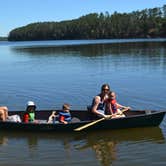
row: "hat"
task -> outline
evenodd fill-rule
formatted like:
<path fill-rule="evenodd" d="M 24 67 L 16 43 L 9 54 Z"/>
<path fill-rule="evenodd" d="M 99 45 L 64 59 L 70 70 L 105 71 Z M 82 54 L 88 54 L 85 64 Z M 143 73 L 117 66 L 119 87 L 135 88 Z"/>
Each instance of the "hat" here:
<path fill-rule="evenodd" d="M 36 107 L 35 103 L 32 101 L 28 101 L 27 103 L 27 107 L 32 106 Z"/>

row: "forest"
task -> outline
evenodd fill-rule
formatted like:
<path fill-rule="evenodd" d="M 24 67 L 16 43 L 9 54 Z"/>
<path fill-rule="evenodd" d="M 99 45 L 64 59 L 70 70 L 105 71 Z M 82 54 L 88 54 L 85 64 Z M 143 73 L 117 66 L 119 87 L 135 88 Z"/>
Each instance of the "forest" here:
<path fill-rule="evenodd" d="M 140 11 L 134 11 L 130 13 L 122 13 L 114 12 L 113 14 L 109 14 L 109 12 L 101 13 L 91 13 L 80 17 L 76 19 L 57 22 L 38 22 L 34 23 L 21 27 L 11 30 L 8 36 L 8 41 L 22 41 L 45 40 L 61 40 L 84 39 L 106 39 L 129 38 L 166 38 L 166 5 L 163 6 L 149 9 L 145 9 Z"/>
<path fill-rule="evenodd" d="M 0 41 L 7 41 L 9 39 L 6 37 L 0 37 Z"/>

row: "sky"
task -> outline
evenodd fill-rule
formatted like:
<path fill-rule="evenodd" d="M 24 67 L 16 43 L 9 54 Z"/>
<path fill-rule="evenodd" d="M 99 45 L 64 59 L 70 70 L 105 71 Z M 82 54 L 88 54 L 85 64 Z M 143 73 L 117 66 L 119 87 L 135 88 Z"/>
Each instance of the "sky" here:
<path fill-rule="evenodd" d="M 166 4 L 166 0 L 0 0 L 0 36 L 8 36 L 9 32 L 14 29 L 28 24 L 37 22 L 54 21 L 59 21 L 75 19 L 87 14 L 96 12 L 98 13 L 102 12 L 105 13 L 106 11 L 111 14 L 116 11 L 122 13 L 126 12 L 130 12 L 140 10 L 147 8 L 161 7 Z"/>

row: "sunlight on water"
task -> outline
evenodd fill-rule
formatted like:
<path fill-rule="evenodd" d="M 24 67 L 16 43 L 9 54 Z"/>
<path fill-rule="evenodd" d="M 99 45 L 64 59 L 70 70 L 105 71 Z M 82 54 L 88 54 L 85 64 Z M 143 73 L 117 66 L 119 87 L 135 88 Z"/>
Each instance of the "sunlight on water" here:
<path fill-rule="evenodd" d="M 161 110 L 165 110 L 166 106 L 166 45 L 165 40 L 145 40 L 124 40 L 76 41 L 62 41 L 28 42 L 10 42 L 0 43 L 0 76 L 1 74 L 0 89 L 1 94 L 0 101 L 0 105 L 7 105 L 10 110 L 24 110 L 28 100 L 34 100 L 38 109 L 46 109 L 60 108 L 64 102 L 69 102 L 73 109 L 86 109 L 86 106 L 91 103 L 93 97 L 100 92 L 100 86 L 104 83 L 109 83 L 112 90 L 116 91 L 117 95 L 118 101 L 124 105 L 130 106 L 134 109 Z M 105 131 L 85 133 L 64 134 L 31 133 L 0 132 L 0 152 L 1 160 L 0 165 L 57 165 L 95 165 L 107 166 L 112 165 L 116 166 L 151 165 L 165 165 L 166 161 L 165 156 L 166 146 L 165 142 L 166 134 L 166 120 L 165 118 L 159 127 L 130 129 L 114 131 Z"/>
<path fill-rule="evenodd" d="M 117 92 L 119 101 L 135 109 L 139 108 L 156 109 L 164 109 L 165 107 L 166 90 L 165 86 L 166 82 L 166 55 L 165 42 L 139 42 L 129 43 L 95 44 L 85 45 L 78 42 L 76 46 L 72 45 L 64 46 L 62 41 L 59 43 L 63 46 L 57 46 L 57 41 L 55 45 L 47 46 L 48 42 L 43 42 L 42 46 L 36 46 L 35 42 L 27 42 L 30 46 L 24 46 L 24 42 L 16 42 L 17 46 L 12 45 L 8 46 L 1 46 L 1 57 L 0 68 L 1 76 L 0 89 L 3 96 L 0 100 L 0 104 L 7 105 L 12 109 L 24 109 L 24 106 L 27 100 L 35 100 L 39 109 L 50 108 L 60 108 L 64 101 L 71 103 L 74 109 L 85 109 L 87 105 L 91 103 L 92 98 L 100 91 L 100 87 L 103 83 L 108 82 L 113 90 Z"/>

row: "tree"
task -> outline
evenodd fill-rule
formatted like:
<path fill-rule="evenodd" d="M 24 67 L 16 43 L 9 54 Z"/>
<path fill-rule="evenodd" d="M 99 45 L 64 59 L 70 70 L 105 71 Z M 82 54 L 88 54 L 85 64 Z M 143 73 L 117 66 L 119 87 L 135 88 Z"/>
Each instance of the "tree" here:
<path fill-rule="evenodd" d="M 158 8 L 146 9 L 139 11 L 134 11 L 130 13 L 122 13 L 114 12 L 111 16 L 108 12 L 102 13 L 91 13 L 87 15 L 80 17 L 81 18 L 66 21 L 56 22 L 40 22 L 29 24 L 26 26 L 20 27 L 13 30 L 9 33 L 8 40 L 14 40 L 18 41 L 27 40 L 58 40 L 63 39 L 61 40 L 72 39 L 95 39 L 126 38 L 159 37 L 165 37 L 166 33 L 166 4 L 162 8 Z"/>

